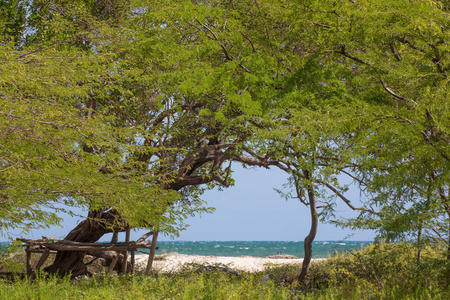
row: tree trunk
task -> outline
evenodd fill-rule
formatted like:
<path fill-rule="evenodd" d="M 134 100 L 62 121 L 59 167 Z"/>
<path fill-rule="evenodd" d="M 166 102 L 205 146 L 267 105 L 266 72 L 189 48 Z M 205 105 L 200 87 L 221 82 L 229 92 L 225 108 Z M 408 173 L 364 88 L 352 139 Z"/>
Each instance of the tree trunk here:
<path fill-rule="evenodd" d="M 114 270 L 118 272 L 121 272 L 123 268 L 123 264 L 125 260 L 123 253 L 119 253 L 115 251 L 88 251 L 87 254 L 94 257 L 104 259 L 104 266 L 109 267 L 113 261 L 116 255 L 117 257 L 118 255 L 117 261 L 113 269 Z M 127 273 L 131 272 L 132 268 L 132 266 L 131 262 L 127 261 Z"/>
<path fill-rule="evenodd" d="M 417 243 L 417 263 L 419 264 L 421 262 L 422 254 L 422 244 L 421 246 L 422 238 L 422 225 L 421 223 L 418 230 Z"/>
<path fill-rule="evenodd" d="M 71 241 L 93 243 L 98 241 L 105 233 L 125 231 L 126 225 L 124 221 L 121 221 L 119 213 L 115 210 L 98 210 L 89 212 L 88 218 L 79 223 L 65 238 L 65 240 Z M 63 276 L 70 274 L 74 277 L 88 273 L 87 272 L 87 268 L 83 261 L 86 254 L 86 252 L 72 251 L 58 251 L 54 263 L 44 269 L 46 272 Z M 121 265 L 121 261 L 117 263 Z"/>
<path fill-rule="evenodd" d="M 302 265 L 302 269 L 298 279 L 301 282 L 305 282 L 306 278 L 308 274 L 310 265 L 312 258 L 312 244 L 315 238 L 317 232 L 318 224 L 318 215 L 316 205 L 316 200 L 313 187 L 311 183 L 309 183 L 307 188 L 310 210 L 311 220 L 311 224 L 310 231 L 307 237 L 305 238 L 304 243 L 305 256 Z M 303 172 L 306 179 L 311 180 L 309 171 L 304 170 Z"/>
<path fill-rule="evenodd" d="M 447 257 L 447 277 L 446 275 L 447 281 L 446 283 L 447 289 L 450 285 L 450 205 L 446 204 L 446 209 L 448 217 L 448 232 Z"/>

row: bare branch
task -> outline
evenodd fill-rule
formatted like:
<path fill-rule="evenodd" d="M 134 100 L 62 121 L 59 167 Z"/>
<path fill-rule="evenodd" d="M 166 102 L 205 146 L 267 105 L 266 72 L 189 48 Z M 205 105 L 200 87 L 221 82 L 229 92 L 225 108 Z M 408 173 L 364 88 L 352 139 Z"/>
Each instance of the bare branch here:
<path fill-rule="evenodd" d="M 390 48 L 392 53 L 396 59 L 398 61 L 402 61 L 402 59 L 399 53 L 397 51 L 396 52 L 394 47 L 395 45 L 393 40 L 390 44 Z"/>
<path fill-rule="evenodd" d="M 217 41 L 222 49 L 224 53 L 227 60 L 237 62 L 239 66 L 249 73 L 253 73 L 250 70 L 239 62 L 232 56 L 231 55 L 226 47 L 223 43 L 219 38 L 217 34 L 210 28 L 198 20 L 196 20 L 198 24 L 204 28 L 213 35 L 213 40 Z"/>
<path fill-rule="evenodd" d="M 392 96 L 398 99 L 403 101 L 413 103 L 411 104 L 417 105 L 417 102 L 413 101 L 415 100 L 409 99 L 407 98 L 398 94 L 393 91 L 386 85 L 384 81 L 380 80 L 381 83 L 385 91 L 386 91 Z"/>
<path fill-rule="evenodd" d="M 373 210 L 362 207 L 357 207 L 353 206 L 350 200 L 348 199 L 333 186 L 330 184 L 322 180 L 318 179 L 313 179 L 314 182 L 321 184 L 325 186 L 338 196 L 339 198 L 345 202 L 347 206 L 351 208 L 353 210 L 358 210 L 372 213 L 379 216 L 379 213 L 374 211 Z"/>
<path fill-rule="evenodd" d="M 135 242 L 140 243 L 141 243 L 145 241 L 146 239 L 154 234 L 154 231 L 150 231 L 152 232 L 149 232 L 143 235 Z"/>
<path fill-rule="evenodd" d="M 413 49 L 417 50 L 425 54 L 426 54 L 428 53 L 424 50 L 416 46 L 410 42 L 404 37 L 397 37 L 396 39 L 402 43 L 406 44 L 407 45 Z"/>
<path fill-rule="evenodd" d="M 325 24 L 313 23 L 315 25 L 319 27 L 321 27 L 329 29 L 332 27 L 330 26 Z"/>
<path fill-rule="evenodd" d="M 450 161 L 450 156 L 449 156 L 437 145 L 432 141 L 430 137 L 425 130 L 421 131 L 421 132 L 426 142 L 427 142 L 435 148 L 440 153 L 442 157 L 448 161 Z"/>
<path fill-rule="evenodd" d="M 275 166 L 279 168 L 284 171 L 289 172 L 290 169 L 286 166 L 282 165 L 281 162 L 277 161 L 273 161 L 265 160 L 266 159 L 261 160 L 255 159 L 251 157 L 243 155 L 235 155 L 234 157 L 233 155 L 233 160 L 253 166 L 258 166 L 263 167 L 269 169 L 270 166 Z"/>
<path fill-rule="evenodd" d="M 228 178 L 223 178 L 220 174 L 216 174 L 212 176 L 212 179 L 217 182 L 221 184 L 226 187 L 229 187 L 230 185 L 230 184 L 227 179 Z"/>
<path fill-rule="evenodd" d="M 366 65 L 374 67 L 369 63 L 363 60 L 352 55 L 347 52 L 346 52 L 344 44 L 343 46 L 342 44 L 340 50 L 334 50 L 332 51 L 343 55 L 348 58 L 352 60 L 360 63 Z"/>
<path fill-rule="evenodd" d="M 21 59 L 31 54 L 43 51 L 56 47 L 62 44 L 67 43 L 65 42 L 58 42 L 60 43 L 55 43 L 49 46 L 49 47 L 37 49 L 27 53 L 23 54 L 19 56 L 18 55 L 18 59 Z"/>
<path fill-rule="evenodd" d="M 426 226 L 425 228 L 430 230 L 434 232 L 438 237 L 438 239 L 447 244 L 447 245 L 450 244 L 450 243 L 447 238 L 443 236 L 434 228 L 430 226 Z"/>
<path fill-rule="evenodd" d="M 253 52 L 256 53 L 256 50 L 253 43 L 250 38 L 249 38 L 245 35 L 244 34 L 242 31 L 239 31 L 244 38 L 248 41 L 249 41 L 249 42 L 251 45 Z"/>

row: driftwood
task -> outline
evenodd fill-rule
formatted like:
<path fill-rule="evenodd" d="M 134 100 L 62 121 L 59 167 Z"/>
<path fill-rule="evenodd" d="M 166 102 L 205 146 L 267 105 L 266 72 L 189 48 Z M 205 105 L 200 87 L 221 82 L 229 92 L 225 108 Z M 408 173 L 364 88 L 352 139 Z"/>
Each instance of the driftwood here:
<path fill-rule="evenodd" d="M 291 255 L 277 254 L 279 255 L 267 256 L 266 257 L 266 258 L 273 259 L 299 259 L 295 256 Z"/>
<path fill-rule="evenodd" d="M 43 237 L 43 239 L 33 240 L 19 238 L 16 240 L 23 241 L 26 253 L 26 270 L 29 275 L 35 274 L 35 270 L 41 268 L 49 256 L 49 254 L 57 253 L 57 251 L 66 251 L 83 252 L 94 257 L 103 259 L 108 267 L 108 272 L 115 270 L 125 273 L 129 272 L 134 273 L 135 253 L 140 248 L 144 248 L 151 249 L 150 256 L 147 269 L 151 268 L 154 252 L 157 249 L 156 244 L 156 239 L 154 239 L 153 244 L 149 245 L 152 242 L 144 241 L 141 237 L 140 242 L 129 241 L 129 230 L 127 233 L 127 241 L 122 243 L 88 243 L 69 241 Z M 31 266 L 31 253 L 43 253 L 35 266 Z M 131 252 L 131 262 L 128 261 L 128 253 Z"/>
<path fill-rule="evenodd" d="M 153 231 L 149 232 L 141 236 L 137 241 L 138 243 L 145 242 L 145 240 L 149 237 L 153 235 L 154 235 L 154 233 L 156 232 Z M 149 244 L 152 242 L 148 241 L 145 243 L 149 243 Z"/>
<path fill-rule="evenodd" d="M 125 257 L 122 253 L 114 251 L 88 251 L 87 254 L 94 257 L 99 258 L 103 260 L 103 265 L 107 267 L 108 267 L 108 272 L 115 270 L 119 272 L 120 272 L 124 269 L 123 265 L 125 261 Z M 134 271 L 134 263 L 132 262 L 126 261 L 127 265 L 125 274 L 126 273 L 133 273 Z"/>
<path fill-rule="evenodd" d="M 154 258 L 156 247 L 158 235 L 158 231 L 155 231 L 155 233 L 153 235 L 152 241 L 149 258 L 148 261 L 146 271 L 146 275 L 150 275 Z"/>

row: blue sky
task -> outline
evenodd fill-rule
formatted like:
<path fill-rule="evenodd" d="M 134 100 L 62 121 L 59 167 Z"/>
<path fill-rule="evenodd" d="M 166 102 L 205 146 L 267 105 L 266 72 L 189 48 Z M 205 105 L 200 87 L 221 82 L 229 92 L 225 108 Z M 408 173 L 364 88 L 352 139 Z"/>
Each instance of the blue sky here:
<path fill-rule="evenodd" d="M 238 164 L 234 164 L 235 170 L 234 177 L 236 181 L 236 185 L 222 191 L 214 190 L 207 191 L 203 196 L 209 206 L 217 208 L 214 213 L 189 218 L 185 222 L 191 226 L 181 233 L 179 238 L 173 240 L 193 241 L 302 241 L 309 232 L 310 225 L 309 208 L 300 203 L 296 199 L 284 200 L 273 188 L 281 189 L 286 181 L 286 174 L 278 169 L 270 169 L 256 168 L 244 169 Z M 355 231 L 339 228 L 329 224 L 319 224 L 316 240 L 342 240 L 369 241 L 374 239 L 374 233 L 370 231 Z M 79 222 L 80 218 L 71 218 L 67 216 L 62 227 L 53 227 L 49 229 L 35 230 L 23 237 L 40 239 L 42 235 L 51 237 L 62 238 Z M 344 205 L 337 205 L 338 215 L 349 217 L 356 214 Z M 359 195 L 358 189 L 352 189 L 347 195 L 350 199 L 358 201 Z M 137 239 L 146 231 L 132 232 L 132 239 Z M 172 240 L 169 236 L 160 236 L 159 240 Z M 14 239 L 18 236 L 18 232 L 9 232 Z M 111 236 L 106 236 L 101 240 L 108 241 Z"/>

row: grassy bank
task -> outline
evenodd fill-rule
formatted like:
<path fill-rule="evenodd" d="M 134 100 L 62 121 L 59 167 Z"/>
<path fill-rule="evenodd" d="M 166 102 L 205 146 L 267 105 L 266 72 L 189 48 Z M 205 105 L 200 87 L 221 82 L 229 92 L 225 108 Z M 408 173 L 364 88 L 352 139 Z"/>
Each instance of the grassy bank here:
<path fill-rule="evenodd" d="M 273 266 L 260 273 L 236 275 L 216 271 L 200 273 L 187 269 L 177 274 L 158 274 L 150 276 L 126 276 L 100 275 L 75 281 L 58 278 L 17 279 L 15 282 L 0 280 L 0 299 L 162 299 L 450 299 L 448 285 L 448 263 L 445 259 L 445 250 L 437 248 L 427 248 L 422 250 L 422 259 L 418 263 L 415 246 L 408 244 L 381 244 L 371 246 L 363 250 L 338 256 L 313 264 L 307 284 L 300 284 L 295 280 L 300 272 L 299 267 L 289 266 L 277 267 Z"/>
<path fill-rule="evenodd" d="M 303 299 L 450 299 L 450 294 L 448 285 L 450 280 L 448 271 L 450 267 L 449 263 L 446 259 L 446 250 L 438 247 L 428 247 L 422 250 L 422 256 L 419 262 L 417 258 L 417 248 L 410 244 L 379 244 L 370 246 L 362 250 L 333 257 L 327 260 L 312 265 L 307 284 L 296 284 L 296 277 L 300 271 L 288 266 L 281 268 L 273 268 L 266 271 L 279 285 L 295 287 L 302 291 Z"/>

